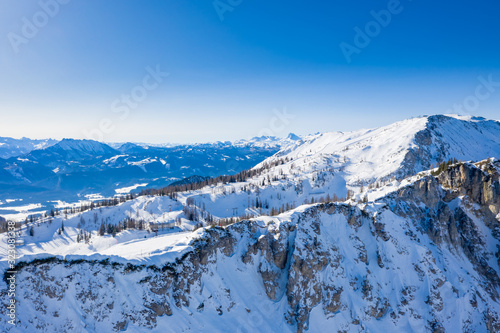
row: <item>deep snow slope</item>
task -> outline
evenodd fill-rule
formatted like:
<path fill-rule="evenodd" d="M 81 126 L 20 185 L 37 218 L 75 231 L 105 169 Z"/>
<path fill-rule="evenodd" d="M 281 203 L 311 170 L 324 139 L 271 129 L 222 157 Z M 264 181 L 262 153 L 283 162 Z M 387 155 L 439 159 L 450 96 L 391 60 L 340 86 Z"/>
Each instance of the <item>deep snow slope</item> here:
<path fill-rule="evenodd" d="M 395 176 L 400 179 L 410 176 L 452 158 L 465 161 L 477 161 L 492 157 L 500 158 L 500 122 L 477 117 L 442 115 L 434 115 L 400 121 L 381 128 L 344 133 L 340 132 L 325 133 L 310 137 L 294 146 L 289 146 L 261 163 L 257 167 L 284 158 L 288 159 L 287 165 L 293 165 L 305 174 L 324 169 L 330 169 L 340 171 L 349 185 L 365 184 L 378 180 L 385 179 Z"/>
<path fill-rule="evenodd" d="M 131 264 L 87 256 L 45 259 L 17 265 L 18 324 L 14 329 L 6 323 L 5 305 L 1 309 L 0 326 L 9 332 L 106 332 L 111 331 L 148 332 L 190 332 L 209 331 L 232 332 L 322 332 L 326 331 L 373 332 L 407 331 L 422 332 L 498 332 L 500 328 L 499 278 L 500 236 L 500 204 L 499 161 L 483 161 L 475 164 L 463 163 L 452 165 L 435 177 L 428 173 L 412 178 L 366 204 L 333 203 L 305 205 L 276 217 L 261 217 L 236 223 L 224 228 L 216 227 L 197 230 L 186 252 L 177 252 L 177 258 L 166 252 L 169 259 L 161 263 Z M 0 293 L 3 304 L 7 301 L 4 283 Z"/>

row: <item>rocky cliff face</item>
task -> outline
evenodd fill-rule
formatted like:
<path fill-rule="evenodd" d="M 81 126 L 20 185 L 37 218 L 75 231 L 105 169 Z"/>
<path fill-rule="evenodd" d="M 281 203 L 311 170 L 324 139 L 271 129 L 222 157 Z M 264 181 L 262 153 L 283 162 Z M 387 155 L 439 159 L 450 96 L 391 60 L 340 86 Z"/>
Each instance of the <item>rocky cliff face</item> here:
<path fill-rule="evenodd" d="M 408 150 L 400 167 L 394 175 L 399 178 L 404 178 L 410 175 L 416 174 L 421 171 L 430 169 L 432 165 L 436 165 L 451 158 L 455 158 L 459 160 L 477 160 L 489 156 L 497 156 L 500 146 L 499 136 L 500 132 L 500 125 L 497 121 L 487 120 L 483 118 L 474 117 L 467 121 L 444 115 L 429 116 L 425 128 L 415 133 L 414 140 L 414 144 Z M 491 144 L 486 144 L 482 141 L 487 137 Z"/>
<path fill-rule="evenodd" d="M 6 323 L 5 314 L 0 319 L 0 326 L 9 331 L 73 332 L 132 331 L 194 331 L 261 332 L 284 331 L 294 332 L 411 330 L 441 332 L 476 331 L 500 331 L 499 277 L 500 239 L 500 192 L 498 163 L 482 163 L 453 165 L 437 176 L 426 176 L 368 205 L 325 204 L 309 206 L 278 217 L 239 222 L 226 228 L 208 228 L 203 237 L 194 241 L 193 250 L 164 267 L 123 265 L 107 261 L 66 261 L 54 258 L 18 265 L 18 324 L 14 329 Z M 6 303 L 6 292 L 2 290 L 1 298 Z"/>

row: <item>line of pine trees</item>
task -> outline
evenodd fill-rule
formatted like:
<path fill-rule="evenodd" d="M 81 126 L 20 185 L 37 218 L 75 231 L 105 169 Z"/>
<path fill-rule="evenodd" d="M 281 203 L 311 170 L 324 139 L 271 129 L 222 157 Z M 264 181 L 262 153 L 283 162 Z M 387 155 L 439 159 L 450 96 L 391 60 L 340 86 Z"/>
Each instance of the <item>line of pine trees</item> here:
<path fill-rule="evenodd" d="M 263 166 L 257 169 L 246 169 L 234 175 L 224 175 L 204 180 L 200 182 L 195 182 L 187 184 L 175 185 L 171 185 L 157 189 L 144 189 L 140 191 L 139 196 L 148 195 L 165 196 L 169 196 L 172 198 L 176 198 L 176 193 L 197 190 L 209 186 L 216 185 L 220 183 L 224 184 L 242 182 L 259 175 L 273 167 L 284 164 L 291 160 L 287 157 L 276 160 L 270 163 L 266 162 Z M 272 179 L 278 179 L 276 176 Z"/>
<path fill-rule="evenodd" d="M 115 237 L 117 233 L 118 233 L 124 230 L 130 229 L 141 230 L 145 230 L 147 226 L 147 222 L 141 219 L 137 220 L 131 217 L 128 217 L 121 221 L 116 224 L 106 223 L 105 222 L 101 223 L 98 232 L 98 236 L 103 236 L 107 234 Z"/>
<path fill-rule="evenodd" d="M 62 210 L 52 210 L 48 213 L 45 213 L 45 217 L 53 217 L 58 216 L 62 213 L 66 215 L 78 213 L 103 207 L 115 206 L 119 204 L 136 198 L 140 196 L 168 196 L 173 199 L 177 199 L 177 193 L 196 190 L 213 185 L 233 183 L 246 181 L 276 166 L 285 164 L 291 160 L 287 157 L 270 162 L 266 162 L 259 169 L 246 169 L 234 175 L 224 175 L 206 179 L 202 181 L 185 184 L 171 185 L 157 189 L 146 189 L 142 190 L 138 193 L 130 193 L 125 196 L 106 199 L 99 201 L 92 201 L 88 204 L 82 204 L 79 208 L 73 207 Z M 183 209 L 185 215 L 188 220 L 195 221 L 205 220 L 209 225 L 216 224 L 226 224 L 237 219 L 240 220 L 251 217 L 246 215 L 230 218 L 220 222 L 220 219 L 216 221 L 211 214 L 205 211 L 204 206 L 202 209 L 191 204 L 188 198 L 188 207 L 184 206 Z M 115 235 L 122 230 L 127 229 L 129 221 L 124 224 L 101 224 L 99 231 L 99 235 L 110 234 Z M 271 207 L 271 215 L 276 215 L 289 210 L 295 208 L 295 204 L 286 203 L 280 207 Z M 317 201 L 313 198 L 310 202 L 306 200 L 304 203 L 342 201 L 335 194 L 332 199 L 328 194 L 326 198 L 321 197 Z M 266 200 L 262 201 L 257 197 L 252 204 L 253 208 L 261 208 L 269 209 L 269 204 Z M 262 181 L 262 185 L 276 181 L 285 177 L 282 169 L 279 176 L 268 177 Z M 32 222 L 42 218 L 42 216 L 31 215 L 26 219 L 25 223 Z M 129 227 L 136 229 L 142 229 L 138 227 Z"/>
<path fill-rule="evenodd" d="M 440 174 L 444 171 L 451 165 L 453 165 L 459 163 L 459 162 L 456 158 L 452 158 L 445 162 L 441 162 L 436 170 L 435 170 L 430 173 L 434 176 L 436 176 Z M 433 166 L 431 166 L 431 169 L 433 169 Z"/>

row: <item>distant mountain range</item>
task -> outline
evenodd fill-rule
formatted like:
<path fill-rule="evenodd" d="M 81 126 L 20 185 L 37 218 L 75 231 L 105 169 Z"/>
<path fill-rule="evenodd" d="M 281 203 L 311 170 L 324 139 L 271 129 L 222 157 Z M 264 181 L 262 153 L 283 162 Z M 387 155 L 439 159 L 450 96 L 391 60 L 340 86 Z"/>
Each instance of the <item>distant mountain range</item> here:
<path fill-rule="evenodd" d="M 287 138 L 263 137 L 233 142 L 220 142 L 200 144 L 166 146 L 166 147 L 129 143 L 111 146 L 107 144 L 90 140 L 65 139 L 58 142 L 51 140 L 34 140 L 26 139 L 18 140 L 3 138 L 6 156 L 13 155 L 5 159 L 0 158 L 0 201 L 10 199 L 22 199 L 24 203 L 41 202 L 49 208 L 48 202 L 60 200 L 67 202 L 81 200 L 90 195 L 96 196 L 112 196 L 118 193 L 126 193 L 128 189 L 165 186 L 188 177 L 213 177 L 225 174 L 233 174 L 251 167 L 277 152 L 283 147 L 301 139 L 295 136 L 296 139 Z"/>
<path fill-rule="evenodd" d="M 34 140 L 26 138 L 17 139 L 5 137 L 0 137 L 0 158 L 7 159 L 11 157 L 15 157 L 23 155 L 28 153 L 36 149 L 42 149 L 48 147 L 57 143 L 59 141 L 51 139 L 39 140 Z"/>
<path fill-rule="evenodd" d="M 301 140 L 302 138 L 291 132 L 286 138 L 282 138 L 271 136 L 267 136 L 255 137 L 249 140 L 243 139 L 232 142 L 230 141 L 208 143 L 188 144 L 175 144 L 171 143 L 157 144 L 122 142 L 120 143 L 112 142 L 104 144 L 116 150 L 132 152 L 135 149 L 142 152 L 144 149 L 157 148 L 190 147 L 208 147 L 232 145 L 238 147 L 246 147 L 251 146 L 265 148 L 280 148 L 285 144 Z M 62 140 L 46 139 L 33 139 L 25 138 L 17 139 L 6 137 L 0 137 L 0 159 L 7 159 L 13 157 L 18 157 L 29 153 L 34 150 L 40 150 L 56 144 L 62 141 L 66 141 L 66 148 L 72 148 L 70 142 L 92 142 L 92 140 L 82 140 L 66 139 Z"/>

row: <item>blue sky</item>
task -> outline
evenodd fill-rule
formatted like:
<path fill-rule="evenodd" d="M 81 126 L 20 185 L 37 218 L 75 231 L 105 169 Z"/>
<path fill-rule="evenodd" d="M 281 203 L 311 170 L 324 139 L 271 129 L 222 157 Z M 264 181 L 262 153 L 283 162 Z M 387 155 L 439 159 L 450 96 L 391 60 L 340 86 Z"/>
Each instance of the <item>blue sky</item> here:
<path fill-rule="evenodd" d="M 484 81 L 500 82 L 500 4 L 495 1 L 433 1 L 424 0 L 378 1 L 288 1 L 279 3 L 259 0 L 221 0 L 217 2 L 206 0 L 139 1 L 123 0 L 98 1 L 66 0 L 25 1 L 5 0 L 0 5 L 0 136 L 43 138 L 86 137 L 112 141 L 169 142 L 197 142 L 248 138 L 261 134 L 284 136 L 290 131 L 298 134 L 375 127 L 414 116 L 448 112 L 465 103 L 460 113 L 500 119 L 500 85 L 484 87 Z M 341 42 L 358 49 L 347 60 L 341 48 Z M 366 36 L 356 45 L 357 26 Z M 150 72 L 168 73 L 155 81 Z M 474 97 L 479 85 L 483 85 L 480 99 Z M 125 97 L 134 96 L 126 105 Z"/>

